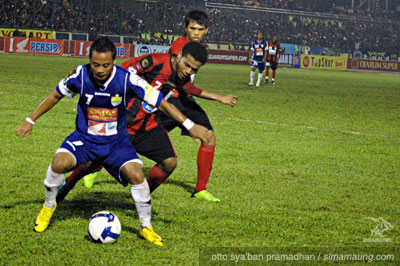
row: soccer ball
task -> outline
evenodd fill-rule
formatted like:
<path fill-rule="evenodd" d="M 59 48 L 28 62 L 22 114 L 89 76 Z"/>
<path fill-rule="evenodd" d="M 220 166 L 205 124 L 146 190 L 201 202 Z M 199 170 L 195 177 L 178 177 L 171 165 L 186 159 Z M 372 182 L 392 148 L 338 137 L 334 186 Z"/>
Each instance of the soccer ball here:
<path fill-rule="evenodd" d="M 98 243 L 102 243 L 106 244 L 115 242 L 120 235 L 121 229 L 121 225 L 119 219 L 113 213 L 106 211 L 102 211 L 94 214 L 91 218 L 88 225 L 88 233 L 90 237 L 94 242 Z"/>

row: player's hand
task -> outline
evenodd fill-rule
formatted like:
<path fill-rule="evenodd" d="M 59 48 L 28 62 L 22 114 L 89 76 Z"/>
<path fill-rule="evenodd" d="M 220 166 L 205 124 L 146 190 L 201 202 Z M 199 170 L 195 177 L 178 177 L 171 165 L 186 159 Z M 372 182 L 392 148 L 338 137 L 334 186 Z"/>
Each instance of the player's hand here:
<path fill-rule="evenodd" d="M 232 107 L 235 106 L 238 100 L 238 97 L 234 95 L 222 95 L 224 96 L 220 97 L 219 102 L 223 103 L 224 104 L 232 106 Z"/>
<path fill-rule="evenodd" d="M 209 139 L 208 129 L 203 126 L 195 124 L 189 131 L 190 135 L 194 138 L 197 144 L 198 143 L 196 140 L 196 139 L 200 139 L 203 143 L 208 143 L 209 141 L 208 137 Z"/>
<path fill-rule="evenodd" d="M 17 135 L 24 139 L 30 134 L 33 128 L 33 125 L 30 123 L 26 121 L 24 121 L 24 122 L 20 124 L 16 130 L 16 135 Z"/>

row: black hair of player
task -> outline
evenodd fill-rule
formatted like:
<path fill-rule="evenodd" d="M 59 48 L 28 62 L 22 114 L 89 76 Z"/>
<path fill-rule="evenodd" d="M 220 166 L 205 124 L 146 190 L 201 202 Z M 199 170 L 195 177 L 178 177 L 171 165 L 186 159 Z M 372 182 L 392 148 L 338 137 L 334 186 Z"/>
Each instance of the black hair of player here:
<path fill-rule="evenodd" d="M 188 13 L 185 17 L 185 19 L 184 24 L 185 28 L 189 25 L 190 21 L 192 21 L 196 22 L 200 25 L 204 25 L 207 29 L 208 27 L 208 17 L 207 13 L 201 10 L 192 10 L 188 12 Z"/>
<path fill-rule="evenodd" d="M 189 42 L 183 47 L 182 52 L 182 57 L 187 56 L 185 55 L 190 55 L 197 61 L 203 64 L 203 65 L 206 63 L 208 55 L 206 48 L 204 46 L 197 42 Z"/>
<path fill-rule="evenodd" d="M 102 37 L 94 41 L 90 48 L 89 54 L 89 58 L 91 58 L 94 51 L 98 52 L 99 53 L 111 52 L 112 54 L 112 59 L 115 60 L 116 56 L 116 48 L 112 41 L 107 37 Z"/>

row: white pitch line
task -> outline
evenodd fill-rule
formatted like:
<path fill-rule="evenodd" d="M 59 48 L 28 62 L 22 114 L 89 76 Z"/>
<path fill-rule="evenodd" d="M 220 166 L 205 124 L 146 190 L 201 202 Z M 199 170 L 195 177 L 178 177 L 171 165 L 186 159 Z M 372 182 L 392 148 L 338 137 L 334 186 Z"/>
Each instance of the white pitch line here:
<path fill-rule="evenodd" d="M 335 132 L 339 132 L 345 134 L 355 135 L 362 136 L 368 136 L 377 137 L 390 138 L 390 136 L 378 134 L 369 134 L 353 131 L 343 130 L 339 130 L 320 128 L 312 126 L 296 125 L 289 124 L 264 121 L 253 120 L 247 119 L 243 119 L 224 117 L 220 117 L 210 116 L 210 118 L 220 120 L 227 120 L 232 121 L 249 123 L 264 124 L 268 125 L 277 126 L 296 128 L 308 129 L 326 131 Z M 44 97 L 34 96 L 35 95 L 16 94 L 12 94 L 12 96 L 23 97 L 41 98 L 44 99 Z M 62 102 L 75 102 L 75 100 L 68 98 L 64 97 L 67 99 L 63 99 Z M 5 93 L 0 91 L 0 95 L 5 95 Z"/>
<path fill-rule="evenodd" d="M 243 119 L 224 117 L 209 117 L 211 118 L 219 120 L 227 120 L 232 121 L 249 123 L 264 124 L 268 125 L 277 126 L 296 128 L 308 129 L 325 131 L 338 132 L 345 134 L 364 136 L 380 137 L 389 138 L 390 136 L 378 134 L 368 134 L 354 131 L 340 130 L 328 129 L 315 127 L 311 126 L 295 125 L 283 123 L 270 122 L 266 121 L 251 120 L 247 119 Z"/>

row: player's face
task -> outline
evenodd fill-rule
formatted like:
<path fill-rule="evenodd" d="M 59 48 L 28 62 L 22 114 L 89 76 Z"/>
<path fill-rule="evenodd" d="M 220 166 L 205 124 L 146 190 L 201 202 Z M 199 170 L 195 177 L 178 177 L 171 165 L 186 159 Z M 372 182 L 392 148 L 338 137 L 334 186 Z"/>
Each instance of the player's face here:
<path fill-rule="evenodd" d="M 276 36 L 274 36 L 273 39 L 274 42 L 277 42 L 278 41 L 278 37 Z"/>
<path fill-rule="evenodd" d="M 111 74 L 111 73 L 113 69 L 114 61 L 112 57 L 112 53 L 111 51 L 99 53 L 99 52 L 94 51 L 90 59 L 90 63 L 92 72 L 93 72 L 94 76 L 98 81 L 103 82 L 107 80 Z"/>
<path fill-rule="evenodd" d="M 176 70 L 177 74 L 180 79 L 184 79 L 188 77 L 193 74 L 196 74 L 199 69 L 202 65 L 202 63 L 195 60 L 192 55 L 186 54 L 188 55 L 182 56 L 182 55 L 181 51 L 177 58 L 177 65 Z"/>
<path fill-rule="evenodd" d="M 205 25 L 201 25 L 196 22 L 197 21 L 190 20 L 189 24 L 188 25 L 185 29 L 187 38 L 190 41 L 201 42 L 208 31 L 208 29 Z"/>
<path fill-rule="evenodd" d="M 257 35 L 258 40 L 262 40 L 264 38 L 263 33 L 259 32 Z"/>

